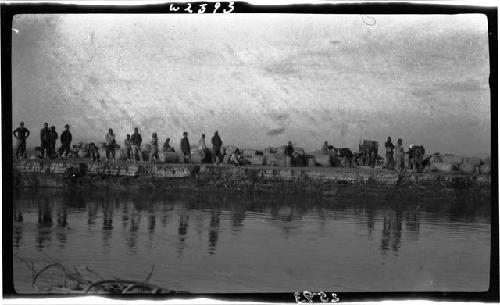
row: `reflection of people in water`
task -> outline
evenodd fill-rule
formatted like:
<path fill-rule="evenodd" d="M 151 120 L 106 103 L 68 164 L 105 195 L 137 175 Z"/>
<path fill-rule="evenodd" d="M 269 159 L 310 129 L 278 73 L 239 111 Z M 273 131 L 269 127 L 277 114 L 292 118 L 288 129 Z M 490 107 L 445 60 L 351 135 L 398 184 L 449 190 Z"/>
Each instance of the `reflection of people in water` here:
<path fill-rule="evenodd" d="M 123 206 L 122 211 L 122 218 L 121 216 L 123 228 L 126 228 L 128 224 L 129 217 L 128 212 L 128 204 L 127 202 L 123 202 L 122 205 Z"/>
<path fill-rule="evenodd" d="M 178 251 L 181 256 L 184 248 L 184 242 L 188 231 L 189 223 L 189 215 L 183 214 L 181 215 L 180 215 L 178 231 L 179 239 L 179 246 Z"/>
<path fill-rule="evenodd" d="M 96 202 L 92 200 L 87 203 L 88 217 L 88 224 L 95 224 L 96 220 L 98 207 L 97 202 Z"/>
<path fill-rule="evenodd" d="M 37 250 L 42 251 L 45 246 L 46 242 L 51 240 L 52 236 L 51 237 L 52 231 L 50 230 L 45 230 L 52 227 L 52 206 L 47 198 L 42 198 L 38 204 L 38 225 L 39 227 L 37 231 L 36 241 L 37 243 Z"/>
<path fill-rule="evenodd" d="M 65 247 L 67 240 L 66 230 L 67 224 L 67 211 L 66 204 L 63 200 L 63 202 L 60 202 L 56 203 L 56 213 L 57 221 L 55 233 L 55 237 L 58 242 L 58 244 L 59 248 L 63 249 Z"/>
<path fill-rule="evenodd" d="M 129 233 L 127 236 L 127 240 L 128 254 L 133 255 L 135 255 L 137 250 L 137 243 L 138 233 L 137 233 L 141 219 L 141 214 L 140 210 L 135 210 L 137 209 L 133 208 L 130 217 L 130 226 Z"/>
<path fill-rule="evenodd" d="M 381 248 L 383 254 L 387 254 L 385 253 L 391 248 L 394 254 L 397 254 L 401 244 L 402 228 L 402 223 L 403 219 L 401 210 L 396 210 L 395 212 L 384 218 L 381 243 L 380 249 Z"/>
<path fill-rule="evenodd" d="M 13 207 L 14 221 L 17 222 L 23 222 L 23 212 L 22 201 L 15 201 Z"/>
<path fill-rule="evenodd" d="M 216 211 L 212 211 L 210 221 L 209 238 L 208 243 L 209 241 L 209 254 L 213 255 L 214 254 L 215 254 L 217 244 L 220 225 L 220 210 L 214 210 Z"/>
<path fill-rule="evenodd" d="M 38 224 L 42 226 L 43 227 L 51 227 L 52 225 L 52 206 L 48 199 L 44 198 L 38 205 Z"/>
<path fill-rule="evenodd" d="M 109 201 L 105 201 L 104 203 L 103 201 L 103 219 L 102 232 L 103 244 L 103 248 L 106 252 L 109 248 L 111 240 L 112 241 L 113 219 L 113 212 L 114 208 L 113 203 Z"/>

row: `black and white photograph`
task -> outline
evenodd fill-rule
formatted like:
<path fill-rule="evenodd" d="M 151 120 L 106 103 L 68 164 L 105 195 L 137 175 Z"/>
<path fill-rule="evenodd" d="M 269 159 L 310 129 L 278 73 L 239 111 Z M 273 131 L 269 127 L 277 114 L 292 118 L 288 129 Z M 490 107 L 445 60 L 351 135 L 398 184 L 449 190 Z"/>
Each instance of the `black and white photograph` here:
<path fill-rule="evenodd" d="M 495 258 L 492 240 L 498 228 L 498 203 L 497 178 L 496 95 L 492 94 L 491 65 L 497 54 L 491 54 L 491 22 L 486 14 L 468 12 L 448 14 L 376 13 L 238 12 L 238 2 L 166 3 L 161 13 L 46 13 L 26 12 L 12 16 L 10 56 L 1 76 L 9 78 L 10 100 L 2 99 L 2 109 L 10 107 L 9 120 L 3 122 L 4 171 L 11 167 L 11 182 L 2 191 L 12 193 L 9 214 L 9 242 L 3 251 L 11 251 L 12 283 L 17 297 L 63 295 L 152 296 L 277 293 L 286 295 L 279 300 L 296 303 L 343 301 L 343 293 L 486 293 L 499 292 L 490 271 Z"/>

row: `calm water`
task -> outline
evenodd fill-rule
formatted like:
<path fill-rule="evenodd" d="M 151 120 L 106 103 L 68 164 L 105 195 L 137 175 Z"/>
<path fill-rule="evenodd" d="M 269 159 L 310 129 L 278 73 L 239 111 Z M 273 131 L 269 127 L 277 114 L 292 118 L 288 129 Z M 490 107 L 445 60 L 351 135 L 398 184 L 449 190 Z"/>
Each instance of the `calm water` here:
<path fill-rule="evenodd" d="M 89 265 L 106 278 L 144 279 L 154 263 L 155 269 L 150 281 L 165 288 L 195 292 L 284 292 L 309 290 L 316 291 L 482 291 L 488 289 L 490 249 L 490 194 L 446 192 L 429 192 L 426 196 L 393 191 L 364 190 L 350 186 L 339 190 L 336 196 L 327 198 L 301 197 L 239 196 L 209 193 L 158 193 L 124 194 L 100 192 L 32 191 L 16 195 L 14 212 L 13 249 L 15 255 L 31 260 L 40 268 L 51 258 L 70 266 L 77 264 Z M 18 293 L 31 292 L 31 272 L 19 259 L 14 259 L 14 283 Z"/>

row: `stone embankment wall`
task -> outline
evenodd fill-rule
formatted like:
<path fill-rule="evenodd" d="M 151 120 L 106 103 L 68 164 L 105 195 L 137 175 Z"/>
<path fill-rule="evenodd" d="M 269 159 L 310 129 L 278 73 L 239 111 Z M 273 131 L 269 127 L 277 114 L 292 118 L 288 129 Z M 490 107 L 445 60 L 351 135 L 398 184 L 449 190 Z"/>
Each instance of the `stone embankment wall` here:
<path fill-rule="evenodd" d="M 362 168 L 302 167 L 275 167 L 257 166 L 239 167 L 223 165 L 215 165 L 130 163 L 126 162 L 119 163 L 105 162 L 95 163 L 89 162 L 28 160 L 14 162 L 14 185 L 20 187 L 102 187 L 120 190 L 133 188 L 144 189 L 151 188 L 166 189 L 221 190 L 235 191 L 283 193 L 304 192 L 318 192 L 325 195 L 334 194 L 338 186 L 348 184 L 394 186 L 419 185 L 423 187 L 430 186 L 453 188 L 490 187 L 491 179 L 489 175 L 443 174 L 433 172 L 421 173 L 406 172 L 400 174 L 382 169 Z"/>

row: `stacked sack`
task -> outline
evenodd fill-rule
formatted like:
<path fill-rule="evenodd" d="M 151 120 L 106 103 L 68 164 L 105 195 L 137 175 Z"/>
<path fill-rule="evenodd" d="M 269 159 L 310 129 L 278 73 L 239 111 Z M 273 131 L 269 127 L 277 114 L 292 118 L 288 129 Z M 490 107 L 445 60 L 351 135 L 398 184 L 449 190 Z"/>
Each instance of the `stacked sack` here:
<path fill-rule="evenodd" d="M 246 161 L 247 161 L 252 165 L 264 165 L 265 163 L 264 152 L 255 150 L 253 149 L 243 149 L 242 154 Z"/>
<path fill-rule="evenodd" d="M 482 160 L 482 165 L 480 167 L 480 174 L 490 174 L 491 172 L 491 157 L 488 157 Z"/>
<path fill-rule="evenodd" d="M 436 153 L 430 157 L 430 170 L 433 171 L 448 172 L 452 172 L 459 169 L 461 164 L 462 164 L 462 158 L 452 155 L 448 154 L 442 155 L 438 153 Z"/>

